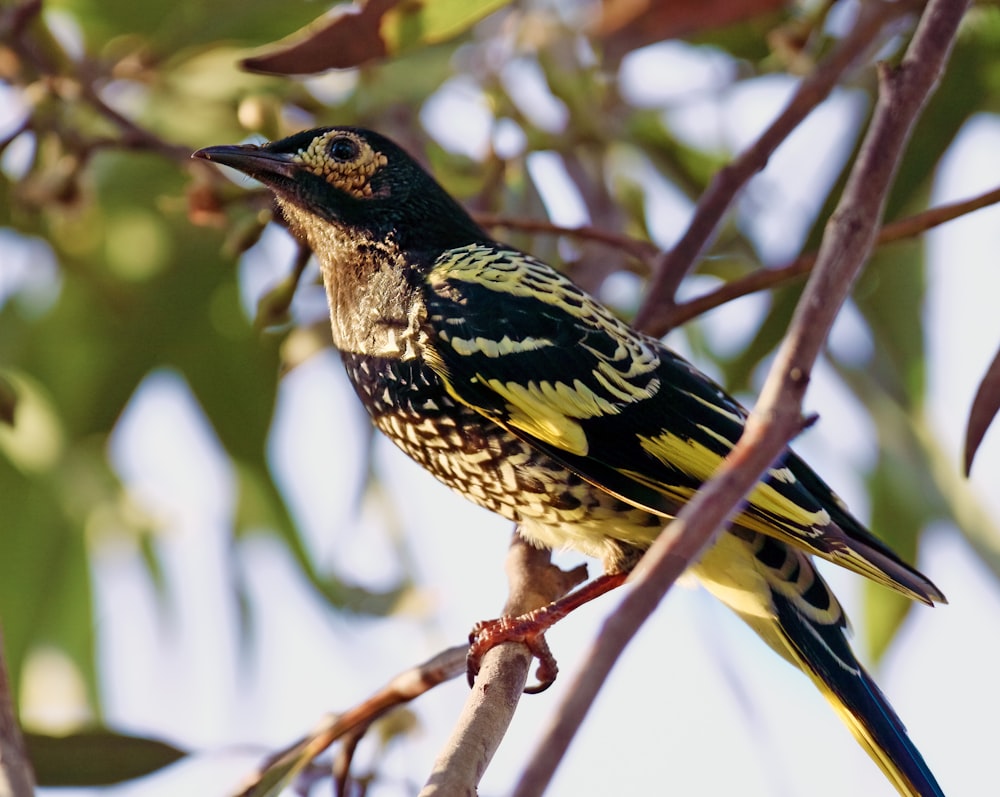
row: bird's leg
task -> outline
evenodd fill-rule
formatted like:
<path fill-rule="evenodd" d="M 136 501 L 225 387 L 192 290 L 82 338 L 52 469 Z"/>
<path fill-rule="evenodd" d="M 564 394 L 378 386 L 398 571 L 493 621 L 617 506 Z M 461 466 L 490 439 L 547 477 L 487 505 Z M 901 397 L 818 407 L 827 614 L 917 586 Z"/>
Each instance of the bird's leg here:
<path fill-rule="evenodd" d="M 516 642 L 524 644 L 539 662 L 536 674 L 539 683 L 524 689 L 525 693 L 537 693 L 545 690 L 554 682 L 558 671 L 557 663 L 544 637 L 545 632 L 553 625 L 579 607 L 621 585 L 627 577 L 627 572 L 612 572 L 601 576 L 569 594 L 538 609 L 515 616 L 506 616 L 477 623 L 470 634 L 470 644 L 467 660 L 467 671 L 470 687 L 479 671 L 482 658 L 493 647 L 506 642 Z"/>

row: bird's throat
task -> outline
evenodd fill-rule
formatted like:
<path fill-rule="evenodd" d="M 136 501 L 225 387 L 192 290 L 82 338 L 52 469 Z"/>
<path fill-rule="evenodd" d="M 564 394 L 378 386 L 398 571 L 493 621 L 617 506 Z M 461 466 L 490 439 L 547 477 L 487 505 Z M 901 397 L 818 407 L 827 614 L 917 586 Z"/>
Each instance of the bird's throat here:
<path fill-rule="evenodd" d="M 377 239 L 355 229 L 350 230 L 315 216 L 290 203 L 282 202 L 282 209 L 292 231 L 309 245 L 319 261 L 330 308 L 333 343 L 340 351 L 371 356 L 409 359 L 416 356 L 420 326 L 424 318 L 424 308 L 418 292 L 406 281 L 406 269 L 398 248 L 391 239 Z"/>

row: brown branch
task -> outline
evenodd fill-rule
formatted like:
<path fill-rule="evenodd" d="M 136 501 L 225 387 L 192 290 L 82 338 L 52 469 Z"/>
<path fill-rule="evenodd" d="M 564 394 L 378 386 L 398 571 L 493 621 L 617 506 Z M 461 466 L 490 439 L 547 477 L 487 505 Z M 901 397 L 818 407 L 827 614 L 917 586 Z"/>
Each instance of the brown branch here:
<path fill-rule="evenodd" d="M 310 734 L 287 748 L 273 755 L 234 792 L 239 797 L 255 797 L 259 795 L 275 793 L 280 784 L 289 782 L 315 758 L 336 741 L 362 734 L 377 719 L 392 709 L 412 700 L 433 688 L 464 673 L 468 645 L 461 645 L 446 650 L 420 665 L 409 669 L 396 676 L 367 700 L 343 713 L 329 716 Z"/>
<path fill-rule="evenodd" d="M 930 0 L 899 68 L 880 70 L 880 95 L 870 126 L 838 206 L 827 225 L 815 269 L 798 304 L 788 334 L 779 351 L 743 436 L 715 475 L 658 538 L 634 573 L 633 583 L 618 610 L 606 620 L 591 649 L 587 662 L 567 691 L 563 704 L 524 772 L 514 794 L 519 797 L 542 794 L 615 661 L 679 575 L 708 547 L 727 518 L 802 425 L 801 404 L 812 368 L 836 316 L 873 246 L 888 191 L 917 117 L 940 78 L 968 0 Z"/>
<path fill-rule="evenodd" d="M 484 655 L 479 673 L 450 738 L 441 751 L 420 797 L 463 797 L 476 793 L 478 783 L 506 732 L 526 684 L 532 656 L 525 645 L 518 643 L 505 643 L 492 649 Z M 557 600 L 587 578 L 585 566 L 566 572 L 551 564 L 549 552 L 535 548 L 515 534 L 506 563 L 510 592 L 502 614 L 515 617 Z"/>
<path fill-rule="evenodd" d="M 482 226 L 490 228 L 496 227 L 527 232 L 570 236 L 575 238 L 597 242 L 623 251 L 650 267 L 659 251 L 655 244 L 629 236 L 590 226 L 570 227 L 558 225 L 546 220 L 511 217 L 483 212 L 473 213 L 474 219 Z"/>
<path fill-rule="evenodd" d="M 450 648 L 423 663 L 399 674 L 365 701 L 342 713 L 328 716 L 310 734 L 271 756 L 233 793 L 238 797 L 258 797 L 275 794 L 299 775 L 318 756 L 337 741 L 344 745 L 335 767 L 338 793 L 344 793 L 354 747 L 373 722 L 391 710 L 466 672 L 467 644 Z M 460 718 L 452 739 L 495 739 L 490 751 L 480 746 L 453 742 L 437 762 L 426 793 L 449 794 L 462 783 L 471 782 L 473 790 L 511 719 L 501 720 L 504 713 L 512 714 L 526 682 L 532 656 L 522 644 L 504 644 L 487 653 L 469 701 L 474 707 Z M 521 614 L 557 599 L 587 578 L 584 566 L 567 573 L 551 565 L 548 552 L 533 548 L 515 534 L 507 564 L 511 587 L 505 613 Z"/>
<path fill-rule="evenodd" d="M 42 10 L 42 0 L 25 0 L 25 2 L 8 6 L 0 10 L 0 40 L 16 40 L 40 14 Z"/>
<path fill-rule="evenodd" d="M 82 95 L 98 113 L 116 126 L 122 137 L 118 143 L 123 148 L 127 149 L 152 151 L 171 159 L 180 161 L 186 164 L 190 163 L 191 151 L 189 147 L 169 143 L 152 132 L 136 123 L 107 104 L 95 87 L 94 80 L 81 80 L 79 83 Z"/>
<path fill-rule="evenodd" d="M 816 252 L 804 253 L 783 267 L 756 270 L 740 278 L 730 281 L 703 295 L 677 305 L 669 313 L 668 324 L 671 328 L 682 324 L 730 301 L 762 290 L 774 288 L 794 281 L 808 274 L 814 267 L 817 257 Z M 1000 202 L 1000 187 L 972 198 L 935 207 L 889 223 L 882 227 L 875 241 L 878 246 L 917 236 L 929 230 L 980 209 Z"/>
<path fill-rule="evenodd" d="M 8 675 L 2 652 L 2 638 L 0 638 L 0 794 L 11 797 L 32 797 L 34 793 L 34 777 L 17 719 Z"/>
<path fill-rule="evenodd" d="M 190 148 L 168 142 L 110 106 L 101 95 L 97 87 L 98 83 L 111 77 L 100 66 L 86 59 L 75 61 L 60 48 L 58 61 L 67 65 L 65 71 L 49 60 L 31 37 L 31 25 L 41 10 L 42 3 L 37 0 L 29 0 L 22 4 L 0 13 L 0 33 L 6 33 L 0 39 L 8 42 L 14 51 L 46 78 L 49 90 L 58 96 L 66 95 L 73 101 L 81 97 L 95 112 L 113 125 L 118 131 L 120 138 L 112 140 L 97 138 L 82 141 L 78 154 L 86 158 L 96 151 L 113 146 L 124 149 L 152 151 L 168 158 L 188 164 L 190 157 Z M 78 139 L 77 130 L 64 129 L 53 123 L 52 128 L 63 141 Z M 51 47 L 59 47 L 57 38 L 49 37 L 47 44 Z"/>
<path fill-rule="evenodd" d="M 668 332 L 668 322 L 675 303 L 676 292 L 684 277 L 697 261 L 714 235 L 720 221 L 739 191 L 753 176 L 764 168 L 774 151 L 803 120 L 825 99 L 847 69 L 871 49 L 888 22 L 911 10 L 912 2 L 885 2 L 863 3 L 854 28 L 812 74 L 803 80 L 788 105 L 752 146 L 716 174 L 698 203 L 689 227 L 673 249 L 659 256 L 650 290 L 636 318 L 636 326 L 658 337 Z"/>

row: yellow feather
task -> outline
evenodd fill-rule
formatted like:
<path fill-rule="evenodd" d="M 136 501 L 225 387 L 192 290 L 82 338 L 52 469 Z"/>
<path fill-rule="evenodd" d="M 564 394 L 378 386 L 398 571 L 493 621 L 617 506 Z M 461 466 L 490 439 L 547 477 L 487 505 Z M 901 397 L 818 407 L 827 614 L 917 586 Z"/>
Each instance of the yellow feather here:
<path fill-rule="evenodd" d="M 540 439 L 545 442 L 577 455 L 586 455 L 589 449 L 587 437 L 580 424 L 555 407 L 534 385 L 527 386 L 514 382 L 502 382 L 498 380 L 489 380 L 484 383 L 491 389 L 507 401 L 511 425 Z"/>

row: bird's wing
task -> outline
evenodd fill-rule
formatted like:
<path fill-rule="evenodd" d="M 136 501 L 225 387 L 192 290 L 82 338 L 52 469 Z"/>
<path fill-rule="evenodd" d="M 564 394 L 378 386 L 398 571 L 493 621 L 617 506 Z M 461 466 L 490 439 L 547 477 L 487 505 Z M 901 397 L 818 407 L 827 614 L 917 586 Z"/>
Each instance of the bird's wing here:
<path fill-rule="evenodd" d="M 753 532 L 741 531 L 723 536 L 692 569 L 708 590 L 738 613 L 771 647 L 810 677 L 863 747 L 902 795 L 910 797 L 943 797 L 942 791 L 890 704 L 851 651 L 846 637 L 847 623 L 839 603 L 807 555 L 784 542 Z"/>
<path fill-rule="evenodd" d="M 514 250 L 474 245 L 445 252 L 427 275 L 424 288 L 428 335 L 425 358 L 459 401 L 545 451 L 591 483 L 641 508 L 668 518 L 710 477 L 741 435 L 747 412 L 707 377 L 658 342 L 631 329 L 590 296 L 542 262 Z M 832 491 L 802 460 L 789 451 L 750 495 L 736 524 L 782 539 L 928 603 L 943 598 L 934 585 L 903 562 L 850 515 Z"/>

